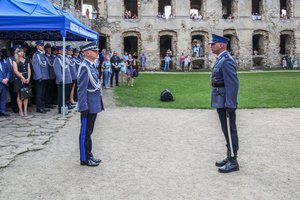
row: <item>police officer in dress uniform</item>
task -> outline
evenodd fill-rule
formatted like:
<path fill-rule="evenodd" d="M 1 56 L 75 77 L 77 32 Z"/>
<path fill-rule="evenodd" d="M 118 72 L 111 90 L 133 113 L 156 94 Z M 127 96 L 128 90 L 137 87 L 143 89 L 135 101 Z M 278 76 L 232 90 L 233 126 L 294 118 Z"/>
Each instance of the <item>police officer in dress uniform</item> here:
<path fill-rule="evenodd" d="M 81 129 L 79 139 L 80 159 L 81 165 L 92 166 L 97 166 L 100 164 L 101 160 L 94 158 L 92 151 L 92 144 L 91 135 L 93 131 L 96 118 L 98 113 L 104 110 L 102 99 L 101 90 L 100 91 L 101 86 L 99 78 L 99 74 L 97 70 L 94 62 L 98 56 L 98 50 L 96 42 L 92 42 L 82 47 L 82 51 L 85 57 L 78 70 L 78 75 L 77 80 L 78 86 L 77 90 L 78 98 L 78 111 L 81 112 Z"/>
<path fill-rule="evenodd" d="M 49 80 L 47 80 L 46 85 L 46 91 L 45 98 L 46 108 L 53 108 L 56 107 L 52 105 L 56 97 L 55 93 L 56 89 L 55 78 L 56 78 L 53 65 L 55 56 L 54 58 L 52 55 L 52 48 L 50 44 L 48 43 L 44 46 L 45 52 L 45 59 L 46 59 L 49 76 Z"/>
<path fill-rule="evenodd" d="M 68 103 L 68 108 L 75 108 L 71 105 L 75 105 L 74 97 L 75 83 L 77 79 L 77 72 L 76 65 L 75 61 L 73 57 L 73 48 L 72 50 L 71 46 L 66 46 L 69 48 L 66 48 L 67 52 L 66 53 L 66 63 L 68 64 L 71 74 L 72 83 L 71 84 L 69 93 L 71 93 L 67 96 L 69 96 Z"/>
<path fill-rule="evenodd" d="M 211 80 L 212 86 L 211 107 L 217 109 L 222 130 L 225 137 L 227 150 L 227 156 L 224 160 L 216 162 L 216 166 L 219 167 L 219 172 L 226 173 L 239 170 L 239 165 L 237 161 L 237 154 L 239 147 L 237 130 L 236 123 L 237 96 L 238 96 L 239 81 L 237 75 L 237 66 L 235 61 L 227 50 L 227 45 L 230 39 L 213 34 L 212 35 L 212 40 L 209 42 L 211 47 L 212 52 L 218 56 L 214 64 L 212 71 Z M 229 139 L 228 134 L 230 134 L 232 142 L 233 150 L 233 158 L 231 154 Z M 227 121 L 226 116 L 229 115 L 230 133 L 228 133 Z"/>
<path fill-rule="evenodd" d="M 74 98 L 74 101 L 77 101 L 77 76 L 79 67 L 82 61 L 82 58 L 80 56 L 80 49 L 78 48 L 74 48 L 73 51 L 73 57 L 75 64 L 76 82 L 75 80 Z"/>
<path fill-rule="evenodd" d="M 14 45 L 14 47 L 9 49 L 9 53 L 10 53 L 9 57 L 7 57 L 6 62 L 9 72 L 10 76 L 9 83 L 9 92 L 11 99 L 11 104 L 12 110 L 14 113 L 18 113 L 19 111 L 17 104 L 17 94 L 14 90 L 14 81 L 15 75 L 13 69 L 13 61 L 15 61 L 15 57 L 14 52 L 17 48 L 22 48 L 21 45 Z"/>
<path fill-rule="evenodd" d="M 55 57 L 53 65 L 54 66 L 54 70 L 56 77 L 57 93 L 58 113 L 61 114 L 61 109 L 63 105 L 62 99 L 63 91 L 63 48 L 64 47 L 61 46 L 57 47 L 58 52 L 56 57 Z M 66 63 L 65 66 L 65 100 L 64 105 L 67 105 L 68 93 L 69 89 L 70 91 L 70 86 L 72 82 L 71 74 L 69 68 L 69 67 Z"/>
<path fill-rule="evenodd" d="M 0 57 L 0 117 L 6 117 L 10 116 L 9 114 L 5 113 L 6 109 L 6 96 L 9 82 L 10 72 L 8 67 L 6 63 L 3 58 Z"/>
<path fill-rule="evenodd" d="M 36 99 L 36 104 L 37 108 L 36 111 L 40 113 L 47 113 L 45 112 L 50 110 L 45 107 L 46 89 L 46 84 L 48 79 L 49 81 L 49 74 L 46 60 L 44 52 L 44 41 L 40 40 L 36 42 L 36 46 L 37 50 L 33 56 L 32 60 L 33 70 L 34 71 L 33 76 L 34 81 L 35 79 Z"/>

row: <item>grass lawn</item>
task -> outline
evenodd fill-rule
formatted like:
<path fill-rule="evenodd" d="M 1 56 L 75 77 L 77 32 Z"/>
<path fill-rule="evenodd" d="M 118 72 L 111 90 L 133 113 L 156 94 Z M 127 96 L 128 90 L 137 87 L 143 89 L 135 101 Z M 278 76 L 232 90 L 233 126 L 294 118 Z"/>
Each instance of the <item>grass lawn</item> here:
<path fill-rule="evenodd" d="M 195 74 L 191 73 L 183 74 L 146 74 L 140 73 L 139 77 L 136 78 L 134 87 L 122 86 L 114 89 L 115 97 L 119 106 L 145 107 L 168 108 L 188 109 L 197 108 L 210 108 L 210 97 L 211 93 L 210 78 L 210 74 L 205 73 L 201 74 Z M 240 82 L 239 94 L 238 98 L 239 108 L 279 108 L 300 107 L 300 73 L 296 72 L 259 72 L 257 73 L 240 73 L 238 74 Z M 167 87 L 173 94 L 175 101 L 171 102 L 160 102 L 160 93 Z"/>

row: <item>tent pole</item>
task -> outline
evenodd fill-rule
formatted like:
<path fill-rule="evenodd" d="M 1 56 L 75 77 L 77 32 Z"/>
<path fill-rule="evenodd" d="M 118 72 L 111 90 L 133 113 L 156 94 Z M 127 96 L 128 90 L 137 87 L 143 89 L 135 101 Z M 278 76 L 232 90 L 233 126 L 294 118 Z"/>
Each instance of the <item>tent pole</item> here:
<path fill-rule="evenodd" d="M 65 116 L 65 37 L 63 37 L 63 69 L 62 71 L 63 76 L 62 78 L 63 80 L 62 91 L 63 89 L 62 94 L 62 109 L 61 111 L 63 115 L 64 118 Z"/>

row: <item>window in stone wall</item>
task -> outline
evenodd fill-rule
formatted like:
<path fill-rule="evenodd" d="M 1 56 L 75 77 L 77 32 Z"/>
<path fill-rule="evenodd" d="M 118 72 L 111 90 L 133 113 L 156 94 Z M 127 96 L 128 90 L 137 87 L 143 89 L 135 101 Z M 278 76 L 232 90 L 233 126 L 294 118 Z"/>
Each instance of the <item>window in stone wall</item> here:
<path fill-rule="evenodd" d="M 237 1 L 235 0 L 222 0 L 222 18 L 225 19 L 229 19 L 231 20 L 235 18 L 236 16 L 237 18 Z"/>
<path fill-rule="evenodd" d="M 161 63 L 161 67 L 165 66 L 164 65 L 164 57 L 168 54 L 169 56 L 173 56 L 172 45 L 172 41 L 173 39 L 171 35 L 163 35 L 161 36 L 160 37 L 160 53 Z M 170 67 L 172 70 L 172 61 Z"/>
<path fill-rule="evenodd" d="M 138 55 L 138 37 L 136 36 L 127 36 L 125 37 L 124 38 L 124 52 L 128 52 L 126 53 L 133 55 Z"/>
<path fill-rule="evenodd" d="M 173 1 L 174 0 L 159 0 L 158 5 L 158 12 L 157 17 L 160 18 L 166 19 L 170 19 L 174 17 L 174 6 L 172 5 Z"/>
<path fill-rule="evenodd" d="M 263 0 L 252 0 L 252 20 L 260 20 L 262 19 L 263 7 Z"/>
<path fill-rule="evenodd" d="M 264 36 L 260 34 L 256 34 L 258 35 L 253 35 L 252 41 L 253 47 L 252 45 L 253 49 L 253 55 L 264 55 L 265 53 L 265 45 Z"/>
<path fill-rule="evenodd" d="M 205 39 L 204 35 L 196 34 L 198 35 L 192 35 L 192 41 L 191 45 L 192 53 L 192 57 L 204 57 L 205 53 L 205 48 L 204 43 L 205 45 Z"/>
<path fill-rule="evenodd" d="M 203 3 L 202 5 L 203 0 L 191 0 L 190 3 L 190 18 L 194 20 L 199 20 L 203 19 Z"/>
<path fill-rule="evenodd" d="M 291 11 L 292 3 L 291 1 L 293 0 L 280 0 L 280 17 L 283 19 L 289 19 L 291 16 Z"/>
<path fill-rule="evenodd" d="M 138 7 L 138 1 L 136 0 L 124 0 L 124 10 L 125 8 L 124 14 L 124 18 L 127 19 L 137 19 L 139 18 Z"/>
<path fill-rule="evenodd" d="M 294 54 L 294 41 L 293 43 L 294 39 L 293 40 L 294 36 L 294 33 L 291 31 L 282 31 L 280 37 L 280 54 L 284 55 L 288 55 L 289 56 L 293 54 Z"/>
<path fill-rule="evenodd" d="M 223 36 L 229 39 L 229 41 L 227 45 L 227 51 L 231 53 L 229 54 L 233 54 L 232 43 L 232 39 L 233 35 L 227 34 Z"/>
<path fill-rule="evenodd" d="M 99 39 L 99 48 L 100 50 L 107 49 L 107 37 L 104 35 L 100 34 Z"/>

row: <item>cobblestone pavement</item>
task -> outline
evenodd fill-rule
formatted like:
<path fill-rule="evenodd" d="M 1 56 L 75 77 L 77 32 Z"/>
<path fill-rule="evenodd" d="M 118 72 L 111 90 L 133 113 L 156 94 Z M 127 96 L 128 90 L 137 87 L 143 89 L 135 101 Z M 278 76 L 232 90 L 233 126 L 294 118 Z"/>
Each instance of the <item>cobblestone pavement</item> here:
<path fill-rule="evenodd" d="M 237 122 L 240 144 L 239 159 L 240 171 L 229 174 L 219 174 L 213 163 L 217 160 L 223 158 L 225 153 L 224 142 L 216 111 L 212 110 L 188 110 L 115 107 L 111 94 L 112 90 L 104 90 L 106 111 L 98 115 L 93 135 L 93 152 L 96 157 L 103 160 L 99 167 L 92 168 L 79 165 L 79 156 L 78 139 L 80 127 L 79 119 L 80 115 L 75 112 L 66 119 L 62 119 L 54 113 L 43 115 L 35 114 L 26 118 L 12 117 L 7 121 L 1 119 L 1 150 L 2 158 L 8 162 L 15 159 L 8 167 L 0 168 L 0 199 L 13 200 L 100 200 L 220 200 L 224 199 L 235 200 L 254 200 L 258 199 L 269 200 L 300 200 L 300 153 L 300 109 L 238 109 L 237 114 Z M 26 153 L 16 157 L 17 153 L 22 151 Z M 20 128 L 21 124 L 25 125 L 26 131 Z M 39 152 L 30 150 L 45 148 Z"/>
<path fill-rule="evenodd" d="M 68 119 L 74 115 L 74 112 L 70 113 L 64 118 L 60 115 L 56 114 L 57 112 L 57 108 L 55 108 L 45 114 L 41 114 L 31 111 L 27 117 L 21 117 L 17 114 L 11 113 L 11 117 L 1 117 L 0 120 L 0 168 L 6 167 L 15 159 L 17 155 L 24 153 L 28 151 L 34 151 L 39 150 L 44 148 L 46 144 L 59 130 L 59 129 L 63 127 Z M 33 111 L 33 108 L 29 109 Z"/>

